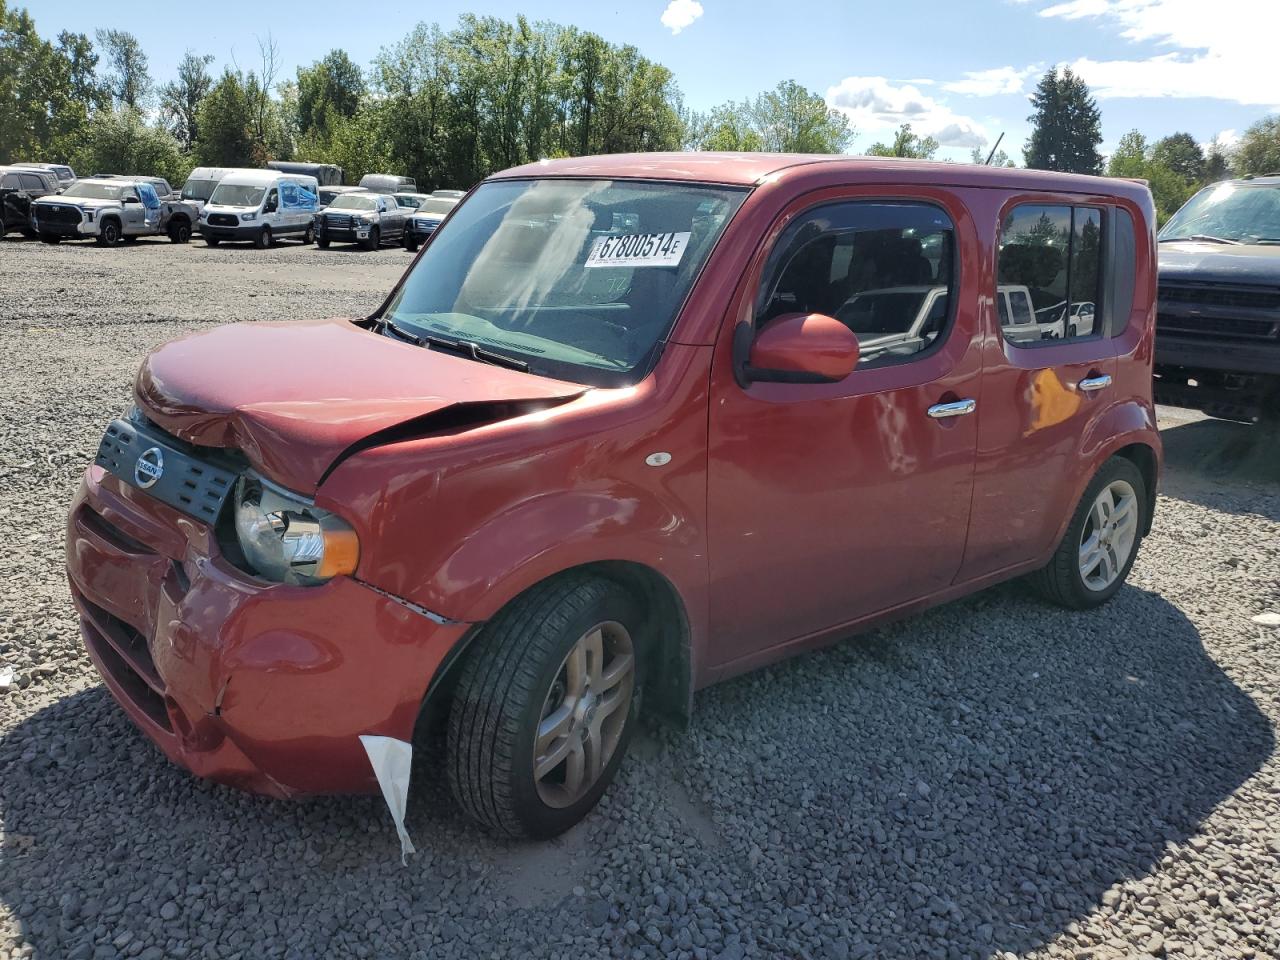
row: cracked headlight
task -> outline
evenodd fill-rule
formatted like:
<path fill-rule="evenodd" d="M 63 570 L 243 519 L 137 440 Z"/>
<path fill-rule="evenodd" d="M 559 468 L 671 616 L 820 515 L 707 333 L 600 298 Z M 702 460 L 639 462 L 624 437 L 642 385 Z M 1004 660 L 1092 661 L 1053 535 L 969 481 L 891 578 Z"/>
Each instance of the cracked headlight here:
<path fill-rule="evenodd" d="M 235 497 L 235 530 L 238 543 L 252 571 L 269 580 L 300 585 L 314 585 L 355 571 L 359 554 L 358 540 L 354 530 L 337 516 L 252 474 L 244 474 L 238 482 Z"/>

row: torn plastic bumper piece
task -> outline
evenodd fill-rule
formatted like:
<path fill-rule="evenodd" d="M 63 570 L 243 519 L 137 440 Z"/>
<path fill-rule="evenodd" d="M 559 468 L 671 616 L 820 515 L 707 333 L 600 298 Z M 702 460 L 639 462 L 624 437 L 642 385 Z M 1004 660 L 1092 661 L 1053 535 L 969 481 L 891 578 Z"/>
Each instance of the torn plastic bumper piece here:
<path fill-rule="evenodd" d="M 360 735 L 384 736 L 410 742 L 421 703 L 432 677 L 471 625 L 451 621 L 346 576 L 316 587 L 268 584 L 249 578 L 222 558 L 211 529 L 92 466 L 73 504 L 67 527 L 67 568 L 89 654 L 115 700 L 171 760 L 200 776 L 272 796 L 380 791 Z"/>

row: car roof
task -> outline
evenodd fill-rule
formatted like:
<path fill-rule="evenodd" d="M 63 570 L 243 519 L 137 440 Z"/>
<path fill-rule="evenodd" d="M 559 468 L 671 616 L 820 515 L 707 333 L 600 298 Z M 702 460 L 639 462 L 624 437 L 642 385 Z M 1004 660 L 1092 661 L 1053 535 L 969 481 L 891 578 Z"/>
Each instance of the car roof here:
<path fill-rule="evenodd" d="M 541 177 L 616 178 L 697 182 L 750 187 L 787 173 L 789 178 L 829 181 L 833 174 L 858 182 L 906 182 L 1120 195 L 1140 202 L 1148 193 L 1146 186 L 1129 180 L 1059 172 L 896 158 L 854 156 L 841 154 L 806 154 L 707 152 L 658 152 L 602 155 L 539 161 L 495 173 L 489 179 L 524 179 Z"/>
<path fill-rule="evenodd" d="M 354 185 L 320 185 L 319 189 L 331 191 L 339 193 L 370 192 L 367 188 Z"/>

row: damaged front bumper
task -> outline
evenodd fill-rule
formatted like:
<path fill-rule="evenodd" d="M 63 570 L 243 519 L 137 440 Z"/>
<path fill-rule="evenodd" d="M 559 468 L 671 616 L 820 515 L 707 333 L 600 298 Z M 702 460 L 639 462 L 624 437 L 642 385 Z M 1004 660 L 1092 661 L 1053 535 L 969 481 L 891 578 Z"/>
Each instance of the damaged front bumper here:
<path fill-rule="evenodd" d="M 379 786 L 360 736 L 384 736 L 409 742 L 429 681 L 471 625 L 428 616 L 414 605 L 344 576 L 313 588 L 267 583 L 248 577 L 221 557 L 214 530 L 94 466 L 88 470 L 70 510 L 66 540 L 68 576 L 89 654 L 113 696 L 137 725 L 174 761 L 197 775 L 274 797 L 321 793 L 378 792 Z"/>

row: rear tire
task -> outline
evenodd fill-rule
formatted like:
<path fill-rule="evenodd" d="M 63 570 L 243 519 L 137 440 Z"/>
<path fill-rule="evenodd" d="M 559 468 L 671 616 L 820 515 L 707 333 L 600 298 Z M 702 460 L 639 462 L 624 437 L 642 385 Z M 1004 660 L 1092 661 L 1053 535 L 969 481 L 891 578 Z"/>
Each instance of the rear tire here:
<path fill-rule="evenodd" d="M 121 239 L 121 233 L 119 223 L 115 220 L 110 218 L 101 222 L 97 242 L 100 245 L 107 247 L 114 247 L 118 245 Z"/>
<path fill-rule="evenodd" d="M 375 251 L 379 248 L 381 239 L 380 234 L 380 229 L 375 227 L 370 230 L 369 236 L 360 245 L 367 251 Z"/>
<path fill-rule="evenodd" d="M 270 227 L 264 225 L 255 237 L 254 242 L 255 246 L 259 249 L 266 249 L 271 247 L 273 243 L 272 233 Z"/>
<path fill-rule="evenodd" d="M 1123 585 L 1136 558 L 1146 524 L 1148 505 L 1145 482 L 1141 472 L 1132 462 L 1122 457 L 1113 457 L 1101 467 L 1084 492 L 1062 540 L 1049 563 L 1027 578 L 1033 589 L 1045 599 L 1060 606 L 1080 610 L 1096 607 L 1110 599 Z"/>
<path fill-rule="evenodd" d="M 305 245 L 311 245 L 315 240 L 315 230 L 314 225 L 309 225 L 303 235 L 302 242 Z"/>
<path fill-rule="evenodd" d="M 640 609 L 629 593 L 612 581 L 584 575 L 568 575 L 538 585 L 512 603 L 486 624 L 464 663 L 448 724 L 448 769 L 454 795 L 468 815 L 491 830 L 511 837 L 550 838 L 574 826 L 594 807 L 614 777 L 635 728 L 639 712 Z"/>
<path fill-rule="evenodd" d="M 185 220 L 175 221 L 169 225 L 168 232 L 169 239 L 176 244 L 185 244 L 189 242 L 191 238 L 191 228 L 189 223 Z"/>

